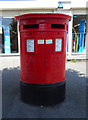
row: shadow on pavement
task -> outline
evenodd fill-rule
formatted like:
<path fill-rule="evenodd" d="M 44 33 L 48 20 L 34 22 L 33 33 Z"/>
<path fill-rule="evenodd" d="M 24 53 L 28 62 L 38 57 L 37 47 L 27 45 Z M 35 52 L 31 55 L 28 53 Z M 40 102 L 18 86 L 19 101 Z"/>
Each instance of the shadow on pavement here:
<path fill-rule="evenodd" d="M 67 80 L 66 89 L 66 98 L 64 102 L 56 104 L 56 105 L 45 107 L 31 105 L 23 103 L 20 99 L 19 81 L 20 77 L 20 69 L 21 68 L 18 67 L 14 68 L 4 69 L 2 73 L 2 86 L 3 90 L 2 95 L 3 99 L 2 97 L 3 104 L 2 102 L 2 107 L 3 115 L 2 113 L 3 118 L 86 118 L 86 79 L 85 75 L 81 74 L 77 71 L 76 71 L 69 69 L 66 72 L 66 82 Z"/>

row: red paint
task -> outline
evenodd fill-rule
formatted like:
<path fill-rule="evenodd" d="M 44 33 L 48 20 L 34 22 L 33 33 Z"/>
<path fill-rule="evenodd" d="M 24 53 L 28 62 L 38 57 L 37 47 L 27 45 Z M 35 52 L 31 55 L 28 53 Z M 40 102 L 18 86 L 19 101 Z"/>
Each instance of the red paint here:
<path fill-rule="evenodd" d="M 28 83 L 39 84 L 46 84 L 60 82 L 65 80 L 65 68 L 66 50 L 66 37 L 67 27 L 66 25 L 69 19 L 70 21 L 71 17 L 67 15 L 54 13 L 38 13 L 36 14 L 28 14 L 17 16 L 16 15 L 16 19 L 19 21 L 20 37 L 20 41 L 21 45 L 20 49 L 21 67 L 21 81 Z M 35 44 L 34 46 L 35 52 L 27 52 L 26 41 L 28 39 L 34 39 Z M 55 49 L 55 39 L 58 38 L 62 39 L 62 51 L 56 52 Z M 29 25 L 32 24 L 38 24 L 39 26 L 39 28 L 24 28 L 24 25 Z M 51 28 L 51 24 L 60 24 L 66 26 L 63 28 Z M 46 44 L 46 39 L 52 39 L 53 43 L 51 44 Z M 44 44 L 38 44 L 38 40 L 40 39 L 42 39 L 44 40 Z"/>

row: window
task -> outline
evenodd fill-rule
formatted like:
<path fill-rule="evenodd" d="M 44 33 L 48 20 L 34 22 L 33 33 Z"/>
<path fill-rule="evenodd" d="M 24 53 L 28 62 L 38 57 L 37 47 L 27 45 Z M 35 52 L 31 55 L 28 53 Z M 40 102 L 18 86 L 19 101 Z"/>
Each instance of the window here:
<path fill-rule="evenodd" d="M 72 35 L 72 52 L 77 53 L 78 52 L 79 53 L 83 53 L 85 50 L 85 43 L 86 39 L 85 41 L 86 31 L 86 23 L 87 19 L 86 21 L 86 15 L 74 15 L 73 18 L 73 22 Z"/>
<path fill-rule="evenodd" d="M 8 54 L 13 53 L 18 53 L 18 40 L 17 27 L 17 23 L 15 19 L 11 18 L 2 18 L 2 53 Z"/>
<path fill-rule="evenodd" d="M 2 39 L 2 18 L 0 16 L 0 53 L 2 53 L 2 46 L 3 48 Z"/>

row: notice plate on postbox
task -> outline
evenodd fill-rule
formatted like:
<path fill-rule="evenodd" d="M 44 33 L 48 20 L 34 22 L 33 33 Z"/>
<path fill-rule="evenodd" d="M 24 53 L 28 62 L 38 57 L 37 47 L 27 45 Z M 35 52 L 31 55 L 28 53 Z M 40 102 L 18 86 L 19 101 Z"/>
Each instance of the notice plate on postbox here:
<path fill-rule="evenodd" d="M 38 39 L 38 44 L 44 44 L 44 40 L 40 39 L 39 41 Z"/>
<path fill-rule="evenodd" d="M 27 39 L 27 52 L 34 52 L 34 39 Z"/>
<path fill-rule="evenodd" d="M 46 42 L 46 44 L 52 44 L 52 39 L 47 39 Z"/>
<path fill-rule="evenodd" d="M 60 38 L 59 40 L 59 38 L 55 40 L 55 51 L 62 51 L 62 39 Z"/>

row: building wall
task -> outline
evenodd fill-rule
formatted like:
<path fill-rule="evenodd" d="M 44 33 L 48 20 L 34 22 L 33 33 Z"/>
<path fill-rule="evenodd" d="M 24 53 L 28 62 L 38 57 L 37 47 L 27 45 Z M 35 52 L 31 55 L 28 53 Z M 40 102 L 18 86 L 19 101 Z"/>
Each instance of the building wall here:
<path fill-rule="evenodd" d="M 75 9 L 76 8 L 80 8 L 78 9 L 82 8 L 86 8 L 87 6 L 87 4 L 88 0 L 80 0 L 82 1 L 78 0 L 71 0 L 71 7 Z"/>
<path fill-rule="evenodd" d="M 47 13 L 62 13 L 67 14 L 72 16 L 72 18 L 70 22 L 69 23 L 69 29 L 68 27 L 69 34 L 68 39 L 69 45 L 67 54 L 67 58 L 70 59 L 76 59 L 74 58 L 85 59 L 86 57 L 86 52 L 81 54 L 77 53 L 72 53 L 72 31 L 73 19 L 73 15 L 86 15 L 87 0 L 82 0 L 81 2 L 76 0 L 64 0 L 58 1 L 60 0 L 56 0 L 50 1 L 52 0 L 47 0 L 47 2 L 43 0 L 37 0 L 33 1 L 21 1 L 21 5 L 20 2 L 10 1 L 8 2 L 4 1 L 0 2 L 0 8 L 2 8 L 2 16 L 6 18 L 6 17 L 13 18 L 18 15 L 24 14 L 37 12 L 42 13 L 42 12 Z M 62 2 L 63 6 L 63 9 L 58 8 L 59 2 Z M 19 36 L 18 38 L 18 44 L 19 42 Z M 86 39 L 86 43 L 87 45 L 87 41 Z M 87 35 L 86 38 L 87 40 Z"/>

